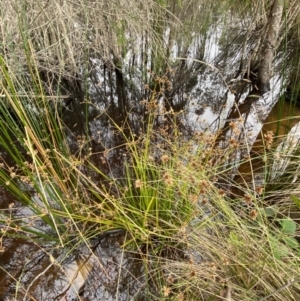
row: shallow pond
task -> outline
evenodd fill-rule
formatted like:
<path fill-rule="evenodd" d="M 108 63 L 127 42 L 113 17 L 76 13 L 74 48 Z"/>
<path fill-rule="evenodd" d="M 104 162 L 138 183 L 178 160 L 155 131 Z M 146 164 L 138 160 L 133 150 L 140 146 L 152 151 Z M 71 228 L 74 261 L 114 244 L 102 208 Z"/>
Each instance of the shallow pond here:
<path fill-rule="evenodd" d="M 87 301 L 106 300 L 144 300 L 145 280 L 146 275 L 143 263 L 139 254 L 121 249 L 126 234 L 122 230 L 94 237 L 89 246 L 82 244 L 70 253 L 55 249 L 55 246 L 45 244 L 42 249 L 36 245 L 23 240 L 3 237 L 1 241 L 0 268 L 0 292 L 1 300 L 50 300 L 83 300 Z M 146 115 L 145 108 L 140 102 L 149 96 L 149 88 L 145 87 L 142 75 L 131 76 L 128 70 L 132 58 L 128 57 L 124 69 L 121 71 L 113 69 L 97 59 L 90 59 L 92 73 L 89 78 L 89 96 L 84 98 L 77 97 L 64 109 L 63 116 L 69 144 L 74 153 L 85 151 L 80 146 L 87 141 L 94 154 L 91 158 L 95 165 L 111 177 L 117 178 L 123 176 L 123 156 L 124 150 L 121 146 L 125 139 L 115 134 L 114 123 L 123 127 L 125 119 L 133 132 L 138 136 Z M 217 33 L 212 36 L 211 47 L 206 47 L 203 60 L 218 65 L 218 70 L 208 65 L 189 59 L 166 76 L 172 83 L 162 100 L 168 99 L 168 105 L 176 112 L 183 111 L 179 116 L 183 134 L 188 138 L 196 132 L 209 131 L 214 132 L 223 125 L 234 100 L 234 95 L 228 92 L 226 84 L 232 78 L 231 68 L 238 61 L 238 57 L 230 61 L 221 56 Z M 255 137 L 260 129 L 260 120 L 267 116 L 279 94 L 277 77 L 273 78 L 271 92 L 259 101 L 250 113 L 245 126 Z M 1 188 L 0 203 L 1 210 L 12 210 L 13 214 L 28 218 L 31 213 L 25 210 L 6 192 L 5 188 Z M 157 119 L 157 127 L 163 126 L 164 121 Z M 96 174 L 95 181 L 101 181 Z M 8 208 L 13 202 L 14 208 Z"/>

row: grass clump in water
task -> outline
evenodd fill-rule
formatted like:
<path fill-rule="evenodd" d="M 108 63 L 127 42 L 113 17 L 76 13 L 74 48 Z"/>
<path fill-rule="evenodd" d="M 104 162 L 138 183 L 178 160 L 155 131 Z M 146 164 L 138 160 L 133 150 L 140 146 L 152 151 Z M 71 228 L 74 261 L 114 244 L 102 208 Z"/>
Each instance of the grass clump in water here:
<path fill-rule="evenodd" d="M 62 121 L 50 106 L 42 90 L 35 89 L 28 102 L 29 97 L 23 99 L 18 96 L 15 85 L 7 73 L 7 79 L 14 94 L 4 89 L 6 97 L 11 104 L 13 114 L 18 118 L 16 123 L 6 106 L 2 107 L 4 118 L 1 123 L 3 133 L 9 128 L 16 128 L 16 132 L 2 136 L 2 145 L 10 156 L 3 164 L 0 175 L 2 184 L 25 206 L 34 213 L 30 219 L 16 217 L 10 213 L 2 216 L 4 235 L 19 236 L 37 241 L 41 238 L 60 243 L 61 247 L 75 249 L 74 245 L 86 242 L 109 229 L 125 229 L 129 235 L 123 246 L 138 253 L 148 274 L 148 297 L 154 300 L 165 298 L 196 300 L 215 300 L 219 298 L 250 300 L 262 299 L 271 296 L 277 300 L 297 299 L 298 283 L 295 279 L 299 273 L 299 247 L 295 238 L 297 226 L 290 218 L 275 217 L 265 205 L 263 191 L 250 191 L 242 198 L 233 198 L 218 181 L 229 176 L 230 167 L 226 164 L 236 150 L 235 143 L 222 151 L 213 149 L 215 135 L 211 133 L 196 133 L 191 139 L 181 135 L 180 114 L 164 108 L 167 99 L 157 98 L 156 91 L 144 105 L 147 109 L 143 131 L 137 136 L 114 123 L 115 132 L 124 137 L 124 156 L 123 177 L 112 178 L 104 174 L 91 158 L 92 151 L 83 144 L 79 153 L 73 154 L 68 144 Z M 42 220 L 48 227 L 42 232 L 33 221 Z M 95 173 L 102 178 L 102 183 L 95 181 Z M 39 112 L 39 119 L 32 111 L 32 107 Z M 11 147 L 17 140 L 21 147 Z"/>
<path fill-rule="evenodd" d="M 17 36 L 25 45 L 26 74 L 18 75 L 8 67 L 8 62 L 1 57 L 1 69 L 4 80 L 0 83 L 7 103 L 1 103 L 1 142 L 4 152 L 0 173 L 0 182 L 20 202 L 32 212 L 30 216 L 17 216 L 11 204 L 1 215 L 3 236 L 21 237 L 39 244 L 50 241 L 62 248 L 74 250 L 82 243 L 89 245 L 90 240 L 109 230 L 119 229 L 126 230 L 127 238 L 123 246 L 137 253 L 143 262 L 147 281 L 147 298 L 153 300 L 173 299 L 178 300 L 299 300 L 299 245 L 297 239 L 298 225 L 287 212 L 270 205 L 264 190 L 241 187 L 245 194 L 239 197 L 233 196 L 229 185 L 236 151 L 243 146 L 239 139 L 230 139 L 228 148 L 214 148 L 217 134 L 207 132 L 190 135 L 182 134 L 181 115 L 172 110 L 171 100 L 164 96 L 169 85 L 164 78 L 156 77 L 144 103 L 144 119 L 140 129 L 133 129 L 128 121 L 123 128 L 109 116 L 115 135 L 122 136 L 124 155 L 120 169 L 123 175 L 116 177 L 103 171 L 95 159 L 90 137 L 86 134 L 77 139 L 77 151 L 72 150 L 66 127 L 60 114 L 60 104 L 51 104 L 44 88 L 40 75 L 46 52 L 52 49 L 59 50 L 57 66 L 69 75 L 77 71 L 72 45 L 85 51 L 88 38 L 80 36 L 76 43 L 71 43 L 77 36 L 64 31 L 63 10 L 59 10 L 59 17 L 54 20 L 64 34 L 64 39 L 60 39 L 50 21 L 44 22 L 53 41 L 45 39 L 41 43 L 39 34 L 33 34 L 35 41 L 25 44 L 26 38 Z M 151 27 L 156 28 L 144 40 L 156 41 L 157 47 L 144 47 L 151 65 L 156 62 L 159 73 L 170 53 L 171 43 L 164 49 L 163 26 L 169 27 L 173 22 L 159 20 L 166 10 L 160 11 L 156 1 L 151 1 L 146 14 L 149 22 L 132 36 L 133 40 Z M 118 22 L 113 14 L 108 13 L 105 19 L 102 11 L 99 27 L 116 29 L 119 34 L 105 35 L 100 28 L 89 29 L 94 34 L 95 42 L 104 42 L 99 54 L 102 58 L 111 60 L 110 53 L 118 63 L 127 50 L 122 46 L 122 56 L 117 43 L 124 44 L 126 33 L 140 26 L 134 26 L 129 22 Z M 190 5 L 173 6 L 172 21 L 178 15 L 188 16 L 190 11 L 195 10 L 194 20 L 198 20 L 198 2 Z M 86 27 L 90 18 L 95 17 L 101 6 L 88 11 L 95 13 L 77 25 Z M 130 13 L 126 3 L 122 3 L 114 11 Z M 72 62 L 70 71 L 63 65 L 69 58 Z M 151 12 L 157 12 L 157 19 L 151 22 Z M 300 204 L 295 192 L 292 199 L 295 204 Z M 70 14 L 69 24 L 75 24 L 72 17 L 78 13 Z M 107 157 L 110 149 L 106 149 L 100 156 Z M 174 29 L 173 36 L 180 35 L 182 31 Z M 47 13 L 41 12 L 41 19 L 47 18 Z M 135 10 L 131 17 L 135 20 L 138 15 Z M 45 60 L 49 70 L 52 62 Z M 282 198 L 283 208 L 288 202 Z M 188 53 L 187 45 L 182 52 Z M 111 8 L 104 6 L 106 13 Z M 145 21 L 143 16 L 136 21 Z M 77 56 L 86 56 L 81 51 Z M 57 6 L 55 0 L 50 6 Z M 60 73 L 56 66 L 54 73 Z M 39 47 L 47 50 L 39 52 Z M 186 17 L 188 22 L 194 18 Z"/>

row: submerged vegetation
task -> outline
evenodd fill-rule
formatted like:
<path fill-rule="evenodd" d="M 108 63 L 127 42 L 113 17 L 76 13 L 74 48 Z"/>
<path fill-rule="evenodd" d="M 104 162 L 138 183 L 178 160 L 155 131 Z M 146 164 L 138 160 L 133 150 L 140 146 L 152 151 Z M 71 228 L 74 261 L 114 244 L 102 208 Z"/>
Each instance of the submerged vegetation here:
<path fill-rule="evenodd" d="M 299 167 L 299 143 L 290 129 L 299 122 L 299 34 L 300 6 L 297 0 L 243 1 L 162 0 L 100 1 L 1 1 L 0 5 L 1 18 L 0 71 L 0 138 L 1 158 L 0 181 L 4 196 L 1 202 L 0 220 L 1 224 L 0 253 L 9 253 L 9 242 L 16 240 L 30 242 L 50 258 L 48 267 L 30 280 L 21 278 L 27 269 L 26 262 L 17 274 L 1 265 L 1 270 L 9 280 L 5 282 L 14 293 L 2 290 L 5 300 L 39 300 L 34 283 L 52 267 L 57 266 L 64 271 L 66 259 L 74 257 L 81 262 L 77 270 L 89 278 L 90 264 L 78 255 L 84 246 L 93 254 L 104 236 L 117 233 L 123 235 L 121 248 L 138 260 L 142 270 L 139 292 L 127 293 L 127 300 L 300 300 L 300 260 L 299 231 L 300 201 L 298 171 Z M 260 113 L 266 121 L 257 137 L 251 137 L 251 118 L 268 102 L 276 111 Z M 216 118 L 205 122 L 201 117 L 209 104 Z M 77 289 L 77 297 L 92 301 L 92 291 Z M 123 284 L 118 274 L 115 300 Z M 44 299 L 53 300 L 65 296 L 63 291 Z"/>

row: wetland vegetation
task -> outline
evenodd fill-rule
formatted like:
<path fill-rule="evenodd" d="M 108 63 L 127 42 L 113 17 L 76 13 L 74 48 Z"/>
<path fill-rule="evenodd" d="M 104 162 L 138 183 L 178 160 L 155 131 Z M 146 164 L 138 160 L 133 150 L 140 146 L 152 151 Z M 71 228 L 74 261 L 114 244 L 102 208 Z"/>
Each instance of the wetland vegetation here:
<path fill-rule="evenodd" d="M 299 144 L 300 96 L 299 55 L 300 5 L 297 0 L 208 0 L 132 0 L 128 1 L 2 0 L 0 4 L 0 166 L 0 295 L 3 300 L 204 300 L 283 300 L 300 300 L 300 252 Z"/>

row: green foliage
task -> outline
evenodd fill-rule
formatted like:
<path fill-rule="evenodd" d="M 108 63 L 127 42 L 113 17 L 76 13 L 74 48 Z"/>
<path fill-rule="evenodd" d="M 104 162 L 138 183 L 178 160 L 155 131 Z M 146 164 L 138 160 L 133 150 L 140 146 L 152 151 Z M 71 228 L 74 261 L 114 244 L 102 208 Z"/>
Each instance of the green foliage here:
<path fill-rule="evenodd" d="M 297 225 L 295 221 L 289 218 L 285 219 L 281 219 L 280 222 L 281 228 L 281 232 L 285 234 L 295 235 Z"/>
<path fill-rule="evenodd" d="M 300 200 L 294 195 L 290 195 L 290 197 L 297 207 L 300 209 Z"/>

